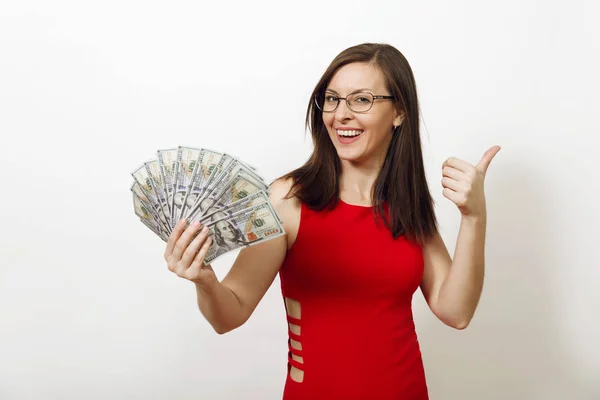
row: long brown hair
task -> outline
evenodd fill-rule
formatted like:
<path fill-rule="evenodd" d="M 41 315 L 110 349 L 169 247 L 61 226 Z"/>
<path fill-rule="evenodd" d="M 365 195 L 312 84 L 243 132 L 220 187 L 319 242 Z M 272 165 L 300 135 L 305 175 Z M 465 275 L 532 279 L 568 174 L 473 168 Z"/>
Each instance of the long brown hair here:
<path fill-rule="evenodd" d="M 304 165 L 282 177 L 283 179 L 292 178 L 293 183 L 288 197 L 295 196 L 312 209 L 319 211 L 327 207 L 333 208 L 339 202 L 339 188 L 340 160 L 322 119 L 322 112 L 316 107 L 315 99 L 322 94 L 338 69 L 350 63 L 357 62 L 369 63 L 383 73 L 387 88 L 394 99 L 399 112 L 405 115 L 403 123 L 394 133 L 387 152 L 385 160 L 376 180 L 372 194 L 372 202 L 376 220 L 382 220 L 395 239 L 404 234 L 407 239 L 422 245 L 425 239 L 432 236 L 437 230 L 437 222 L 434 210 L 434 202 L 429 191 L 424 169 L 419 126 L 419 107 L 415 81 L 411 67 L 402 53 L 392 46 L 385 44 L 364 43 L 344 50 L 332 61 L 317 84 L 310 98 L 306 118 L 306 127 L 311 131 L 314 148 L 313 153 Z M 389 219 L 384 210 L 384 201 L 388 204 Z"/>

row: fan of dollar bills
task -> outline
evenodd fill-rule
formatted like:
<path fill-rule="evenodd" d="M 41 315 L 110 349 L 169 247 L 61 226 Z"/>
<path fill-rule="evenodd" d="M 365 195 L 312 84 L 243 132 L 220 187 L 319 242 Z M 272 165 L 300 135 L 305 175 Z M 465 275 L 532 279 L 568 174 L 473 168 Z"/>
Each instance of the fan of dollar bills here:
<path fill-rule="evenodd" d="M 176 223 L 184 217 L 190 224 L 196 220 L 209 227 L 213 241 L 204 261 L 207 265 L 223 254 L 277 237 L 284 234 L 282 223 L 269 200 L 266 191 L 268 187 L 255 168 L 230 155 L 205 149 L 180 146 L 176 148 L 157 151 L 156 158 L 144 163 L 132 172 L 134 180 L 132 188 L 135 213 L 146 226 L 166 242 Z"/>

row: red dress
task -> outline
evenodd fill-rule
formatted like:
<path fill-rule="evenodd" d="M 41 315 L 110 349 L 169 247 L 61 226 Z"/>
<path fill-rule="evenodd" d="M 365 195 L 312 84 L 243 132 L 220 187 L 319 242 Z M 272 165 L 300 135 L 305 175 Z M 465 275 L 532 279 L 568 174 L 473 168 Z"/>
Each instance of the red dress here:
<path fill-rule="evenodd" d="M 394 240 L 383 224 L 375 222 L 372 208 L 352 205 L 340 201 L 335 209 L 316 212 L 302 204 L 299 231 L 295 242 L 289 251 L 279 272 L 283 296 L 300 302 L 301 314 L 299 319 L 288 317 L 288 322 L 300 326 L 300 336 L 288 329 L 289 337 L 299 342 L 303 350 L 294 349 L 289 340 L 288 372 L 283 395 L 283 400 L 400 400 L 427 400 L 428 394 L 420 349 L 413 320 L 411 306 L 412 296 L 419 286 L 423 272 L 423 259 L 421 247 L 406 240 L 404 236 Z M 301 382 L 296 382 L 289 374 L 292 365 L 305 372 Z M 292 353 L 303 358 L 301 363 L 291 358 Z"/>

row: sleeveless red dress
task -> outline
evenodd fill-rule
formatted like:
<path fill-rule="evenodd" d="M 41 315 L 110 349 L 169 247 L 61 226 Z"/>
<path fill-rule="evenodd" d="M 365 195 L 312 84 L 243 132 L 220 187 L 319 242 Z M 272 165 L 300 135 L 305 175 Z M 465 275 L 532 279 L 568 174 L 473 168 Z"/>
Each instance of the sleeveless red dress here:
<path fill-rule="evenodd" d="M 372 208 L 352 205 L 339 201 L 335 209 L 315 212 L 302 203 L 299 230 L 296 241 L 289 250 L 279 272 L 283 296 L 300 302 L 301 314 L 299 320 L 288 316 L 288 321 L 301 327 L 299 336 L 288 329 L 289 338 L 300 342 L 302 350 L 295 350 L 288 339 L 288 372 L 283 395 L 283 400 L 428 400 L 428 394 L 423 364 L 412 315 L 411 303 L 413 294 L 419 286 L 423 272 L 423 259 L 421 247 L 408 241 L 402 236 L 395 240 L 383 224 L 375 221 Z M 292 365 L 305 372 L 301 382 L 296 382 L 289 374 Z M 302 357 L 302 363 L 292 359 L 292 354 Z"/>

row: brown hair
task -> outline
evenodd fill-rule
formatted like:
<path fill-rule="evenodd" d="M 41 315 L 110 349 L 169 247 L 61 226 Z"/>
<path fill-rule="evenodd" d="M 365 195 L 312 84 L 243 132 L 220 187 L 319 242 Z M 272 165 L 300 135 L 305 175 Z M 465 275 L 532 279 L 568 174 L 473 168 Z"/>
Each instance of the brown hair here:
<path fill-rule="evenodd" d="M 372 203 L 376 220 L 381 219 L 394 238 L 405 235 L 408 240 L 422 244 L 426 238 L 431 237 L 437 230 L 437 222 L 434 210 L 434 202 L 429 191 L 424 169 L 419 126 L 419 107 L 415 82 L 411 67 L 402 53 L 392 46 L 385 44 L 364 43 L 344 50 L 332 61 L 317 84 L 310 98 L 306 118 L 306 127 L 311 131 L 314 148 L 313 153 L 303 166 L 285 175 L 283 179 L 292 178 L 293 183 L 288 197 L 293 195 L 312 209 L 319 211 L 327 207 L 333 208 L 339 200 L 339 185 L 340 161 L 323 122 L 321 111 L 315 106 L 315 99 L 323 93 L 335 73 L 343 66 L 355 62 L 362 62 L 371 64 L 383 74 L 387 88 L 394 99 L 399 112 L 404 114 L 404 121 L 393 135 L 381 170 L 376 180 L 372 194 Z M 383 205 L 384 200 L 388 204 L 389 218 L 385 213 Z"/>

